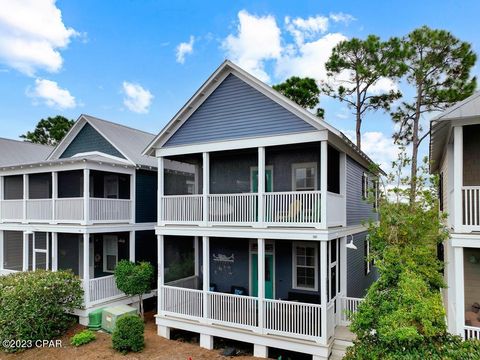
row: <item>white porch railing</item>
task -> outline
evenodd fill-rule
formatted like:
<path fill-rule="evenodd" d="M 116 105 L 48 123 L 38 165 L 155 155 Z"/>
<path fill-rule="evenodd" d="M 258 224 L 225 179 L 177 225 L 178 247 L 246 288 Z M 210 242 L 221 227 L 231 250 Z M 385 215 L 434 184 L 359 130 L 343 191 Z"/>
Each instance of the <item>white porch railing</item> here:
<path fill-rule="evenodd" d="M 208 306 L 208 314 L 207 318 L 215 322 L 227 325 L 232 325 L 243 328 L 249 328 L 256 327 L 258 323 L 257 314 L 258 298 L 247 296 L 234 295 L 225 293 L 213 292 L 207 292 Z"/>
<path fill-rule="evenodd" d="M 345 199 L 344 195 L 342 195 L 330 192 L 327 192 L 328 215 L 327 220 L 328 226 L 341 226 L 345 223 L 346 219 L 346 212 Z"/>
<path fill-rule="evenodd" d="M 311 304 L 287 301 L 265 299 L 264 318 L 264 326 L 267 332 L 273 334 L 283 335 L 309 339 L 318 339 L 321 335 L 321 320 L 322 306 L 318 304 Z"/>
<path fill-rule="evenodd" d="M 0 269 L 0 276 L 7 275 L 19 272 L 15 270 Z"/>
<path fill-rule="evenodd" d="M 161 305 L 161 310 L 163 313 L 175 316 L 179 316 L 191 319 L 197 319 L 203 317 L 203 292 L 200 290 L 181 288 L 164 285 L 161 289 L 160 293 L 161 299 L 160 303 Z"/>
<path fill-rule="evenodd" d="M 349 325 L 350 323 L 350 319 L 352 314 L 356 312 L 358 308 L 358 305 L 365 299 L 361 298 L 343 297 L 341 298 L 340 299 L 340 321 L 342 325 Z"/>
<path fill-rule="evenodd" d="M 480 230 L 480 186 L 463 186 L 462 189 L 463 213 L 462 224 L 472 230 Z"/>
<path fill-rule="evenodd" d="M 199 283 L 200 285 L 200 280 L 199 276 L 192 275 L 194 276 L 192 276 L 187 277 L 176 280 L 171 281 L 165 284 L 166 285 L 174 287 L 186 288 L 193 289 L 198 289 Z"/>
<path fill-rule="evenodd" d="M 84 202 L 83 198 L 60 198 L 55 200 L 55 220 L 62 222 L 69 222 L 82 221 L 84 217 Z"/>
<path fill-rule="evenodd" d="M 291 226 L 311 224 L 321 224 L 321 191 L 299 191 L 297 192 L 278 192 L 266 193 L 264 196 L 265 202 L 265 223 L 280 224 Z"/>
<path fill-rule="evenodd" d="M 2 200 L 1 203 L 1 212 L 2 220 L 7 221 L 5 220 L 16 221 L 21 221 L 23 218 L 23 200 Z"/>
<path fill-rule="evenodd" d="M 90 220 L 94 222 L 124 221 L 131 220 L 131 200 L 127 199 L 120 199 L 98 198 L 90 198 Z"/>
<path fill-rule="evenodd" d="M 27 219 L 37 221 L 46 221 L 51 220 L 53 215 L 52 211 L 53 205 L 51 199 L 28 199 L 26 202 L 27 209 L 26 207 L 27 214 L 26 215 Z"/>
<path fill-rule="evenodd" d="M 480 327 L 476 327 L 466 326 L 464 328 L 464 338 L 465 340 L 474 339 L 480 340 Z"/>
<path fill-rule="evenodd" d="M 208 195 L 208 206 L 209 204 L 208 213 L 208 221 L 216 223 L 252 223 L 257 221 L 257 199 L 258 197 L 256 193 L 241 193 L 239 194 L 218 194 Z"/>
<path fill-rule="evenodd" d="M 90 279 L 89 284 L 89 305 L 91 305 L 115 298 L 125 296 L 125 294 L 118 289 L 116 285 L 114 276 L 113 275 L 92 279 Z"/>
<path fill-rule="evenodd" d="M 173 223 L 183 223 L 187 222 L 190 223 L 201 222 L 203 219 L 203 195 L 173 195 L 171 196 L 164 196 L 162 199 L 162 213 L 165 221 Z"/>

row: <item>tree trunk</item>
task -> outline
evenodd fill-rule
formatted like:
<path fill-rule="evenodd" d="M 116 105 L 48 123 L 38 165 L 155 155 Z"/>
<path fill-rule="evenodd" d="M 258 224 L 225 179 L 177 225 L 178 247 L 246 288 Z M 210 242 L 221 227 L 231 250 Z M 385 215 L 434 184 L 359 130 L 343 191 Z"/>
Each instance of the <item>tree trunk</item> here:
<path fill-rule="evenodd" d="M 361 120 L 362 122 L 361 115 L 361 95 L 359 90 L 360 84 L 360 82 L 357 73 L 356 78 L 356 98 L 357 96 L 356 103 L 356 144 L 360 151 L 361 149 Z"/>
<path fill-rule="evenodd" d="M 418 134 L 419 130 L 420 113 L 422 100 L 422 85 L 420 82 L 417 88 L 417 92 L 416 107 L 413 126 L 412 141 L 412 157 L 411 170 L 410 199 L 410 204 L 412 207 L 415 202 L 417 190 L 417 173 L 418 165 L 417 167 L 418 156 L 419 138 Z"/>

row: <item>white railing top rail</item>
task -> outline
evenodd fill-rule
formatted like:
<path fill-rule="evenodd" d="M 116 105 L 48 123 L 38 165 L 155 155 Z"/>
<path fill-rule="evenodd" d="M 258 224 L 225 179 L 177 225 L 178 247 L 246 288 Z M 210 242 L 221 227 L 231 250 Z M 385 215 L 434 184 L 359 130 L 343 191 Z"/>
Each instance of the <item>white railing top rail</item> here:
<path fill-rule="evenodd" d="M 203 197 L 203 194 L 185 194 L 183 195 L 164 195 L 161 197 L 166 198 L 190 198 Z"/>
<path fill-rule="evenodd" d="M 462 186 L 462 189 L 471 190 L 480 190 L 480 186 Z M 453 191 L 452 189 L 451 191 Z"/>

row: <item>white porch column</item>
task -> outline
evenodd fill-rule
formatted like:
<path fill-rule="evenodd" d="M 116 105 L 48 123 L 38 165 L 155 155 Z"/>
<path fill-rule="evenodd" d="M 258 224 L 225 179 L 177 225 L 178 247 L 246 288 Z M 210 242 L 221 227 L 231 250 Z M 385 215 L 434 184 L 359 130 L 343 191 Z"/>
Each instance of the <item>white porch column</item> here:
<path fill-rule="evenodd" d="M 257 179 L 258 189 L 258 213 L 257 220 L 260 226 L 264 226 L 264 204 L 265 182 L 265 147 L 258 147 L 258 175 Z"/>
<path fill-rule="evenodd" d="M 164 282 L 164 235 L 157 235 L 157 240 L 158 244 L 157 247 L 158 257 L 158 283 L 157 288 L 158 286 L 157 292 L 158 298 L 157 303 L 158 301 L 158 314 L 162 316 L 163 303 L 164 299 L 163 298 L 164 294 L 163 290 Z"/>
<path fill-rule="evenodd" d="M 209 246 L 209 236 L 203 236 L 202 238 L 203 244 L 202 242 L 203 260 L 203 316 L 206 322 L 208 318 L 208 296 L 207 292 L 209 291 L 210 285 L 210 268 L 209 255 L 210 251 Z"/>
<path fill-rule="evenodd" d="M 84 209 L 84 216 L 83 223 L 86 225 L 91 223 L 90 220 L 90 188 L 90 169 L 84 169 L 83 172 L 83 193 L 84 205 L 83 203 Z"/>
<path fill-rule="evenodd" d="M 465 315 L 464 284 L 464 256 L 462 247 L 453 247 L 454 254 L 455 280 L 455 295 L 456 317 L 455 315 L 456 323 L 456 334 L 464 337 Z"/>
<path fill-rule="evenodd" d="M 0 230 L 0 270 L 3 270 L 4 268 L 4 231 L 2 230 Z"/>
<path fill-rule="evenodd" d="M 321 228 L 325 229 L 328 228 L 327 209 L 327 189 L 328 181 L 327 183 L 328 175 L 328 145 L 327 141 L 321 141 L 320 152 L 320 180 L 321 202 Z"/>
<path fill-rule="evenodd" d="M 208 211 L 208 197 L 210 190 L 210 160 L 209 153 L 205 151 L 202 155 L 203 159 L 203 176 L 202 180 L 203 186 L 203 220 L 204 226 L 208 226 L 208 220 L 209 216 Z"/>
<path fill-rule="evenodd" d="M 90 265 L 89 261 L 90 257 L 89 252 L 90 247 L 89 244 L 90 235 L 88 233 L 84 233 L 83 236 L 83 275 L 84 295 L 84 299 L 85 307 L 88 307 L 88 305 L 90 297 L 89 289 L 90 273 Z"/>
<path fill-rule="evenodd" d="M 340 288 L 341 296 L 347 297 L 347 263 L 348 265 L 347 258 L 347 250 L 346 246 L 347 242 L 347 237 L 343 237 L 339 239 L 339 244 L 340 264 L 339 262 L 340 269 L 340 273 L 341 277 L 340 282 Z"/>
<path fill-rule="evenodd" d="M 136 261 L 135 258 L 135 231 L 130 231 L 129 234 L 129 259 L 131 262 L 135 262 Z"/>
<path fill-rule="evenodd" d="M 0 176 L 0 223 L 3 223 L 2 205 L 4 198 L 4 176 Z"/>
<path fill-rule="evenodd" d="M 28 174 L 23 174 L 23 222 L 26 223 L 27 221 L 27 201 L 29 197 L 29 178 Z"/>
<path fill-rule="evenodd" d="M 134 170 L 134 173 L 130 175 L 130 223 L 133 224 L 136 222 L 136 170 Z"/>
<path fill-rule="evenodd" d="M 200 274 L 200 264 L 199 259 L 200 255 L 199 252 L 200 248 L 199 243 L 199 238 L 200 237 L 196 236 L 193 238 L 194 244 L 194 262 L 195 260 L 194 267 L 194 273 L 197 278 Z"/>
<path fill-rule="evenodd" d="M 454 130 L 454 171 L 454 206 L 454 228 L 455 232 L 462 232 L 463 224 L 463 210 L 462 197 L 463 175 L 463 126 L 455 126 L 453 130 Z"/>
<path fill-rule="evenodd" d="M 51 235 L 52 242 L 51 253 L 52 262 L 51 269 L 53 271 L 57 271 L 58 269 L 58 233 L 56 232 L 52 232 Z"/>
<path fill-rule="evenodd" d="M 263 333 L 264 321 L 264 310 L 265 288 L 265 239 L 260 239 L 260 237 L 257 241 L 258 245 L 258 250 L 257 254 L 258 258 L 257 264 L 258 263 L 257 269 L 258 267 L 258 324 L 259 332 Z"/>
<path fill-rule="evenodd" d="M 164 212 L 163 204 L 164 188 L 164 162 L 165 162 L 163 157 L 159 157 L 158 160 L 158 175 L 157 182 L 158 180 L 157 189 L 157 222 L 159 226 L 163 225 L 164 216 L 163 212 Z"/>
<path fill-rule="evenodd" d="M 340 193 L 343 197 L 343 212 L 342 210 L 343 217 L 343 221 L 342 226 L 346 227 L 347 225 L 347 204 L 346 187 L 347 165 L 346 153 L 341 152 L 340 155 L 339 163 L 340 171 Z"/>
<path fill-rule="evenodd" d="M 28 271 L 29 253 L 29 235 L 32 233 L 24 231 L 23 234 L 23 266 L 22 271 Z"/>
<path fill-rule="evenodd" d="M 328 341 L 327 322 L 327 310 L 328 300 L 327 296 L 328 268 L 327 254 L 328 248 L 328 241 L 321 241 L 320 244 L 320 294 L 322 310 L 321 323 L 321 342 L 326 345 Z"/>
<path fill-rule="evenodd" d="M 52 173 L 52 190 L 51 188 L 52 196 L 52 214 L 51 223 L 56 223 L 56 201 L 58 197 L 58 172 L 54 171 Z"/>

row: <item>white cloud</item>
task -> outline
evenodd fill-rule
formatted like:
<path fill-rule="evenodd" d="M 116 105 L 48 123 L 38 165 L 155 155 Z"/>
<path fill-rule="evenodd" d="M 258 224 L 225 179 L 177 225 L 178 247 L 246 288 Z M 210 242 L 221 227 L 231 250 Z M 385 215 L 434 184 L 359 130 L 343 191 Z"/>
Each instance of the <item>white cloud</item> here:
<path fill-rule="evenodd" d="M 77 104 L 74 96 L 72 96 L 68 90 L 60 88 L 57 83 L 57 82 L 45 79 L 35 79 L 35 86 L 33 90 L 27 90 L 27 95 L 33 98 L 37 101 L 41 100 L 47 105 L 51 107 L 56 107 L 62 109 L 73 108 L 77 106 Z"/>
<path fill-rule="evenodd" d="M 331 13 L 329 16 L 330 19 L 335 22 L 341 22 L 347 25 L 351 22 L 355 20 L 356 20 L 356 18 L 349 14 L 343 13 L 344 12 L 340 12 L 336 13 Z"/>
<path fill-rule="evenodd" d="M 152 93 L 138 84 L 128 82 L 124 80 L 123 85 L 124 98 L 123 102 L 126 107 L 133 112 L 140 113 L 147 113 L 154 97 Z"/>
<path fill-rule="evenodd" d="M 287 30 L 291 33 L 295 40 L 297 44 L 302 44 L 305 39 L 311 39 L 320 34 L 325 33 L 328 29 L 328 24 L 329 20 L 328 17 L 318 15 L 314 17 L 302 18 L 298 17 L 294 19 L 290 19 L 290 17 L 285 17 L 285 23 Z"/>
<path fill-rule="evenodd" d="M 378 95 L 382 93 L 388 92 L 392 90 L 395 91 L 399 90 L 398 85 L 398 84 L 390 79 L 386 78 L 380 78 L 376 83 L 369 88 L 369 91 L 371 94 Z"/>
<path fill-rule="evenodd" d="M 67 47 L 72 37 L 79 34 L 72 28 L 66 27 L 62 20 L 61 11 L 56 7 L 55 0 L 26 0 L 20 1 L 0 0 L 0 61 L 28 75 L 33 76 L 36 70 L 41 69 L 51 72 L 55 72 L 61 69 L 63 60 L 59 50 Z"/>
<path fill-rule="evenodd" d="M 194 36 L 190 36 L 189 42 L 183 42 L 178 45 L 176 49 L 176 61 L 179 63 L 184 64 L 186 55 L 192 54 L 193 50 L 193 47 L 195 40 Z"/>
<path fill-rule="evenodd" d="M 247 71 L 249 71 L 263 81 L 269 81 L 269 77 L 264 68 L 266 60 L 274 59 L 278 58 L 281 54 L 282 49 L 281 44 L 281 32 L 274 17 L 270 15 L 264 16 L 257 16 L 249 14 L 246 10 L 241 10 L 238 14 L 239 23 L 237 29 L 237 34 L 231 34 L 223 41 L 222 46 L 229 58 Z"/>

